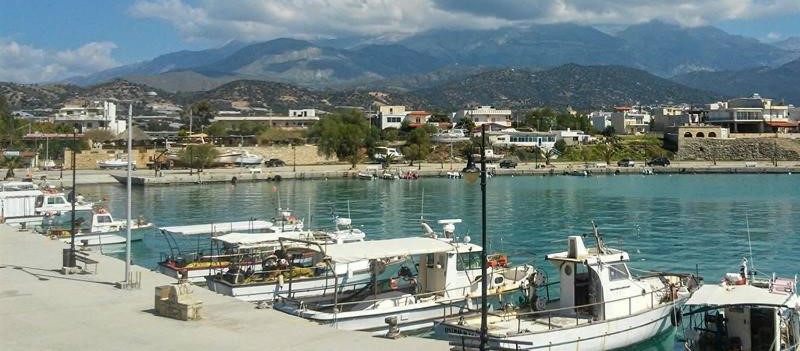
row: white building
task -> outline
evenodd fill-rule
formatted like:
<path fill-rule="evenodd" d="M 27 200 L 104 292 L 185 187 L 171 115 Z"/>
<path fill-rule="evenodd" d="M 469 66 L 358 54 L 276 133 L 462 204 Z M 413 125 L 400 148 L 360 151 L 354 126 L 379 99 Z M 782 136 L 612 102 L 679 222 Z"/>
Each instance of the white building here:
<path fill-rule="evenodd" d="M 321 110 L 315 109 L 300 109 L 294 110 L 290 109 L 288 115 L 291 117 L 322 117 L 325 115 L 329 114 L 329 112 Z"/>
<path fill-rule="evenodd" d="M 598 132 L 604 131 L 607 127 L 611 126 L 611 112 L 599 111 L 592 111 L 588 116 L 591 122 L 594 129 Z"/>
<path fill-rule="evenodd" d="M 491 106 L 481 106 L 476 109 L 463 109 L 456 112 L 453 117 L 453 122 L 458 123 L 465 119 L 471 119 L 477 127 L 483 124 L 490 123 L 499 124 L 510 128 L 512 121 L 512 110 L 498 110 Z"/>
<path fill-rule="evenodd" d="M 533 147 L 537 147 L 548 150 L 554 147 L 557 140 L 556 134 L 552 132 L 534 132 L 520 131 L 513 128 L 508 128 L 501 131 L 487 131 L 486 134 L 490 144 L 495 146 L 508 147 L 512 146 Z"/>
<path fill-rule="evenodd" d="M 376 117 L 376 126 L 382 130 L 389 128 L 395 128 L 399 129 L 401 125 L 407 114 L 405 106 L 393 106 L 387 105 L 385 106 L 380 106 L 379 111 Z"/>
<path fill-rule="evenodd" d="M 282 116 L 217 116 L 210 121 L 213 123 L 219 122 L 229 128 L 232 128 L 241 123 L 248 122 L 259 124 L 273 128 L 306 128 L 319 120 L 319 117 L 304 117 Z"/>
<path fill-rule="evenodd" d="M 585 134 L 584 131 L 567 129 L 568 130 L 554 130 L 550 132 L 556 136 L 556 141 L 560 140 L 564 140 L 567 145 L 586 144 L 596 139 L 589 134 Z"/>
<path fill-rule="evenodd" d="M 744 133 L 758 133 L 778 131 L 797 127 L 797 122 L 790 121 L 790 117 L 789 106 L 782 104 L 775 104 L 772 99 L 763 98 L 758 94 L 753 94 L 753 96 L 746 98 L 738 98 L 708 105 L 708 118 L 707 123 L 719 125 L 726 127 L 733 133 L 743 132 Z"/>
<path fill-rule="evenodd" d="M 617 134 L 641 134 L 648 133 L 650 130 L 651 115 L 647 112 L 643 110 L 627 107 L 616 107 L 614 112 L 611 115 L 611 124 Z"/>
<path fill-rule="evenodd" d="M 100 129 L 107 130 L 116 135 L 126 131 L 126 120 L 117 120 L 116 104 L 108 101 L 94 101 L 85 106 L 69 105 L 65 106 L 57 111 L 52 117 L 53 123 L 60 124 L 68 124 L 70 125 L 79 124 L 82 132 L 87 130 Z"/>

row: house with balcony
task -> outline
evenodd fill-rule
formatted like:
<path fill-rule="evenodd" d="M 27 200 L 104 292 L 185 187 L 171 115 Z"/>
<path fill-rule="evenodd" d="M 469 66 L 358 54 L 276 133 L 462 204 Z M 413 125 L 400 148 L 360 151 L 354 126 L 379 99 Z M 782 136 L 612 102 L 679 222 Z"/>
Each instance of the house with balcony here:
<path fill-rule="evenodd" d="M 612 113 L 605 111 L 592 111 L 588 116 L 593 128 L 598 132 L 603 132 L 606 128 L 611 126 L 611 117 Z"/>
<path fill-rule="evenodd" d="M 484 124 L 498 124 L 507 127 L 511 127 L 512 119 L 512 110 L 496 109 L 491 106 L 481 106 L 474 109 L 463 109 L 456 112 L 453 116 L 453 122 L 458 123 L 466 119 L 472 120 L 476 126 L 480 126 Z"/>
<path fill-rule="evenodd" d="M 595 140 L 595 138 L 588 134 L 586 134 L 582 131 L 578 130 L 572 130 L 568 128 L 567 130 L 552 130 L 551 133 L 555 134 L 556 141 L 560 140 L 564 140 L 567 145 L 572 145 L 585 144 Z"/>
<path fill-rule="evenodd" d="M 750 133 L 785 132 L 797 128 L 798 123 L 790 119 L 789 106 L 781 103 L 775 103 L 772 99 L 764 98 L 758 94 L 754 94 L 750 97 L 733 99 L 723 102 L 712 103 L 707 106 L 708 110 L 707 123 L 721 126 L 727 128 L 733 133 Z"/>
<path fill-rule="evenodd" d="M 556 133 L 550 132 L 545 132 L 523 131 L 512 128 L 507 128 L 500 131 L 487 131 L 486 133 L 489 143 L 494 146 L 507 147 L 513 146 L 528 147 L 537 147 L 548 150 L 554 147 L 557 140 Z"/>
<path fill-rule="evenodd" d="M 615 111 L 611 113 L 610 122 L 616 133 L 621 134 L 644 134 L 649 132 L 650 130 L 651 115 L 645 110 L 629 107 L 615 107 Z"/>
<path fill-rule="evenodd" d="M 77 124 L 81 133 L 90 130 L 98 129 L 105 130 L 117 135 L 126 131 L 127 127 L 127 122 L 125 119 L 117 120 L 116 103 L 108 101 L 93 101 L 83 105 L 67 105 L 57 110 L 51 118 L 52 122 L 56 124 L 73 126 Z"/>

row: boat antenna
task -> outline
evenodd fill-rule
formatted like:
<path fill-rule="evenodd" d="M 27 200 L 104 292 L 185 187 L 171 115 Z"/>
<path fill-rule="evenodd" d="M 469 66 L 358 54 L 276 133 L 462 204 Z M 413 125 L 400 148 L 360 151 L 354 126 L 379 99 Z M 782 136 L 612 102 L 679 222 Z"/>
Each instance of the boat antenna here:
<path fill-rule="evenodd" d="M 424 186 L 422 189 L 421 203 L 420 218 L 420 222 L 424 222 Z"/>
<path fill-rule="evenodd" d="M 747 234 L 749 250 L 750 258 L 750 266 L 751 272 L 756 273 L 756 268 L 755 270 L 754 263 L 752 249 L 751 237 L 750 233 L 749 220 L 749 214 L 750 213 L 746 212 L 746 222 Z"/>
<path fill-rule="evenodd" d="M 594 221 L 593 220 L 591 221 L 594 237 L 595 235 L 597 249 L 599 253 L 603 254 L 607 253 L 606 252 L 601 235 Z"/>

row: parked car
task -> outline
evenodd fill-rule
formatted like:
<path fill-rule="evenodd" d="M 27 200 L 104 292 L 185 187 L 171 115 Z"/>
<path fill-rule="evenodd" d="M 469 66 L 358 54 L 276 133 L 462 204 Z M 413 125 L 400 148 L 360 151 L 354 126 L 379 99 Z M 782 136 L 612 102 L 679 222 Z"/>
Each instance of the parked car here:
<path fill-rule="evenodd" d="M 623 159 L 619 161 L 618 161 L 617 165 L 620 167 L 634 167 L 635 165 L 635 161 L 630 159 Z"/>
<path fill-rule="evenodd" d="M 518 163 L 508 159 L 505 159 L 499 162 L 500 169 L 501 168 L 516 168 L 517 164 Z"/>
<path fill-rule="evenodd" d="M 283 161 L 279 159 L 274 158 L 266 161 L 265 160 L 265 165 L 268 167 L 281 167 L 286 166 L 286 163 Z"/>
<path fill-rule="evenodd" d="M 668 166 L 670 165 L 670 161 L 668 158 L 664 157 L 658 157 L 651 160 L 646 163 L 647 166 Z"/>

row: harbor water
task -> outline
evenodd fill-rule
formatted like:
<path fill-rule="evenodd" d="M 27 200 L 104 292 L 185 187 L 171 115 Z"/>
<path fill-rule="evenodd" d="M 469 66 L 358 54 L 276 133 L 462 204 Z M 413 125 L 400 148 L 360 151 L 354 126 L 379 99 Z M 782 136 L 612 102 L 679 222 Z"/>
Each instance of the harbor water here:
<path fill-rule="evenodd" d="M 792 277 L 800 272 L 800 178 L 796 175 L 639 175 L 633 176 L 559 177 L 494 177 L 487 181 L 487 230 L 491 251 L 501 251 L 510 255 L 512 263 L 529 263 L 550 269 L 543 255 L 567 249 L 566 235 L 591 234 L 591 220 L 597 224 L 608 246 L 623 249 L 631 253 L 631 267 L 645 271 L 699 272 L 710 283 L 716 283 L 725 272 L 736 272 L 743 257 L 748 257 L 758 272 Z M 366 232 L 369 240 L 421 235 L 420 218 L 425 218 L 437 232 L 442 228 L 434 222 L 439 219 L 460 218 L 465 222 L 457 226 L 457 236 L 469 235 L 474 242 L 480 242 L 481 194 L 479 184 L 468 184 L 461 180 L 433 178 L 407 181 L 341 179 L 231 184 L 218 184 L 133 188 L 133 216 L 142 216 L 160 226 L 180 225 L 271 218 L 278 206 L 291 208 L 296 216 L 315 229 L 333 228 L 332 214 L 351 217 L 354 225 Z M 161 256 L 173 250 L 158 229 L 145 233 L 145 240 L 132 244 L 133 262 L 145 267 L 155 267 Z M 125 187 L 118 185 L 80 186 L 79 192 L 89 199 L 107 198 L 106 205 L 117 219 L 123 219 L 125 212 Z M 208 237 L 175 237 L 181 251 L 190 252 L 208 245 Z M 669 349 L 672 342 L 659 342 L 643 349 Z M 125 255 L 123 248 L 108 253 L 118 257 Z M 586 238 L 587 246 L 594 246 L 590 236 Z"/>

